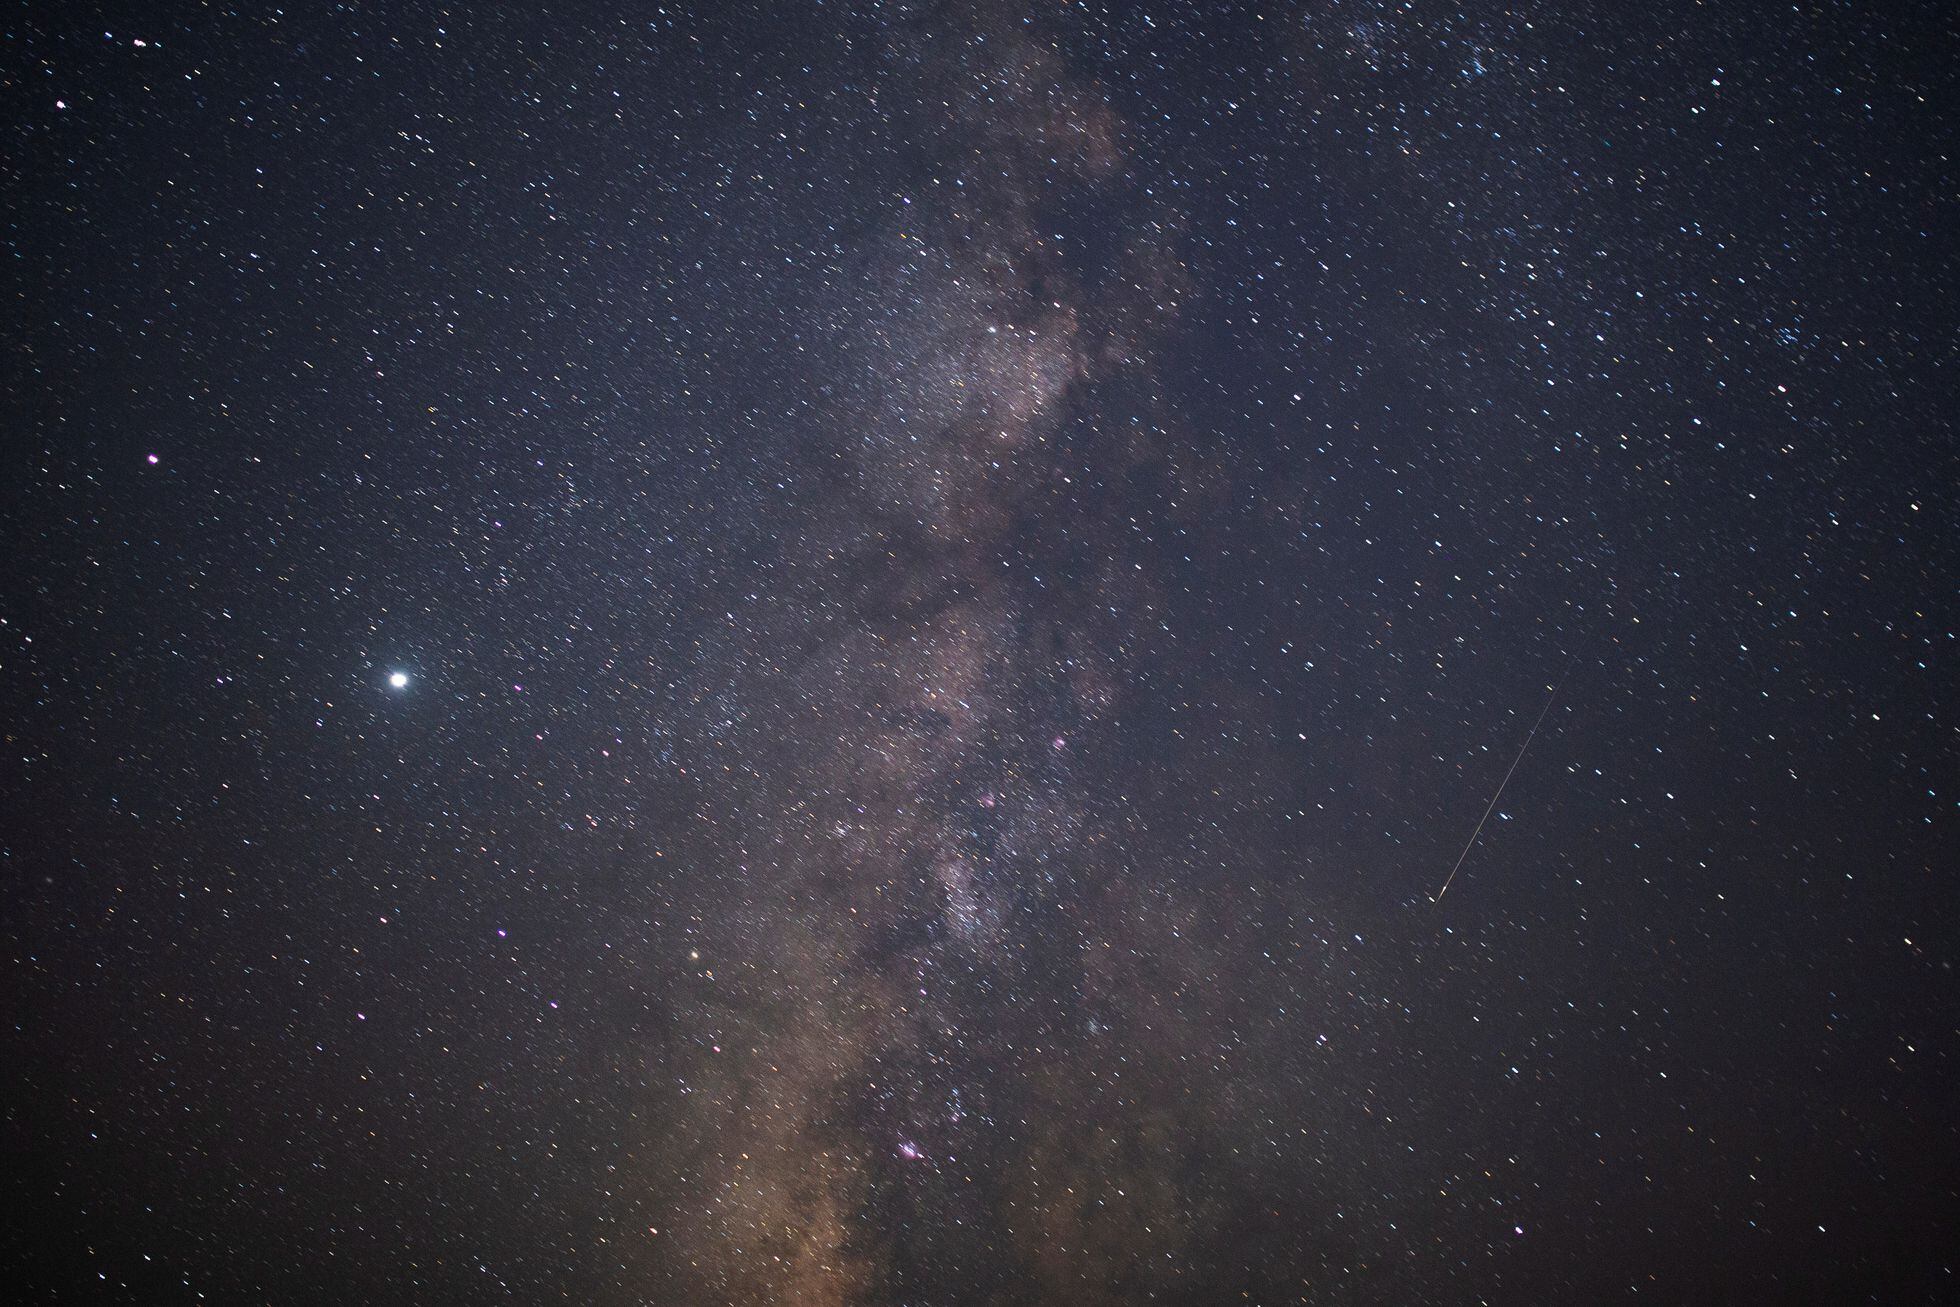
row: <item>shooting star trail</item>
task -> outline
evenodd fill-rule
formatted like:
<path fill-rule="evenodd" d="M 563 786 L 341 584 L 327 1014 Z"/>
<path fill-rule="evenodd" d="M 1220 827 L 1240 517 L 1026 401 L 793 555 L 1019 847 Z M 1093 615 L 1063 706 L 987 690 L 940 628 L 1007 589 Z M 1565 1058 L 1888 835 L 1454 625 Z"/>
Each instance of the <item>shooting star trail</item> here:
<path fill-rule="evenodd" d="M 1572 665 L 1570 659 L 1553 688 L 1518 753 L 1490 801 L 1446 879 L 1432 901 L 1439 904 L 1476 842 L 1490 815 L 1531 744 L 1557 696 Z"/>

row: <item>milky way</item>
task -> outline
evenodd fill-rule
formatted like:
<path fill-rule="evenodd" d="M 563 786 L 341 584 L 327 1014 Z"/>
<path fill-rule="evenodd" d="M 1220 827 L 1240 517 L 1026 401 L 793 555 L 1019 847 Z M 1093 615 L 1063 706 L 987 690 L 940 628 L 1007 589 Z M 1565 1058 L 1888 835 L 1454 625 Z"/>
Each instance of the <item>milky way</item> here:
<path fill-rule="evenodd" d="M 1935 1301 L 1950 1290 L 1955 1163 L 1952 972 L 1953 290 L 1950 20 L 1933 7 L 1763 15 L 1679 5 L 1502 11 L 1336 0 L 1276 7 L 1055 4 L 602 7 L 546 16 L 428 8 L 16 15 L 8 247 L 6 733 L 7 1195 L 34 1216 L 6 1238 L 33 1300 L 941 1304 Z"/>
<path fill-rule="evenodd" d="M 685 1257 L 696 1291 L 758 1301 L 849 1302 L 874 1289 L 907 1295 L 948 1277 L 977 1286 L 1026 1284 L 1086 1301 L 1162 1278 L 1155 1268 L 1080 1265 L 1135 1247 L 1143 1221 L 1167 1253 L 1180 1241 L 1163 1185 L 1125 1157 L 1180 1132 L 1176 1108 L 1133 1103 L 1107 1071 L 1124 1054 L 1093 955 L 1139 943 L 1124 904 L 1159 887 L 1126 871 L 1121 849 L 1131 801 L 1086 779 L 1152 647 L 1153 593 L 1130 542 L 1146 503 L 1129 482 L 1166 475 L 1167 424 L 1153 352 L 1179 293 L 1170 213 L 1122 175 L 1122 126 L 1101 96 L 1012 30 L 922 35 L 893 51 L 886 93 L 915 108 L 899 130 L 933 142 L 929 176 L 849 252 L 876 290 L 827 316 L 837 336 L 810 383 L 834 377 L 796 469 L 822 484 L 817 511 L 783 526 L 783 552 L 709 658 L 742 714 L 715 783 L 721 836 L 698 856 L 742 862 L 740 900 L 696 908 L 707 957 L 683 993 L 689 1034 L 657 1114 L 670 1128 L 643 1150 L 653 1169 L 633 1211 L 660 1220 L 652 1200 L 687 1193 L 672 1242 L 646 1251 L 655 1264 Z M 1123 215 L 1097 231 L 1102 250 L 1070 250 L 1071 208 L 1099 203 Z M 1138 1197 L 1106 1216 L 1090 1196 L 1126 1177 Z M 1147 1015 L 1124 1013 L 1127 1038 L 1146 1037 Z M 1061 1233 L 1081 1248 L 1043 1251 Z M 1003 1252 L 1024 1264 L 1004 1279 Z"/>

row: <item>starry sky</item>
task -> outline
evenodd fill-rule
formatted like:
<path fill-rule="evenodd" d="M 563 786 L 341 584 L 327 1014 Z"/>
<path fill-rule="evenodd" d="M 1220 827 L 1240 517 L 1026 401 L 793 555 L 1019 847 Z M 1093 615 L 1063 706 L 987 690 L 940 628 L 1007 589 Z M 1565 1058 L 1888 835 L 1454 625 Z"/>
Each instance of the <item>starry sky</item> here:
<path fill-rule="evenodd" d="M 1956 653 L 1956 20 L 1947 4 L 891 3 L 159 4 L 18 6 L 6 17 L 0 623 L 0 981 L 5 1264 L 28 1301 L 935 1305 L 1932 1302 L 1953 1296 L 1960 1201 Z"/>

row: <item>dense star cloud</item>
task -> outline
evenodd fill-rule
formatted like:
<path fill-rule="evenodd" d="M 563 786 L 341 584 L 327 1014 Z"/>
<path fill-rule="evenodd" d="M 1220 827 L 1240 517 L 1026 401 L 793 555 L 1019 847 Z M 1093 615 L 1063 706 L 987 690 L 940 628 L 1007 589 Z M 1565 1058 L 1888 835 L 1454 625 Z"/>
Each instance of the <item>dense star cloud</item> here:
<path fill-rule="evenodd" d="M 1103 4 L 602 6 L 547 15 L 435 8 L 24 10 L 9 26 L 7 469 L 5 909 L 8 1269 L 31 1301 L 952 1304 L 1938 1301 L 1952 1294 L 1955 1175 L 1953 508 L 1952 18 L 1935 6 L 1747 12 L 1682 5 L 1507 10 L 1332 0 L 1273 7 Z"/>
<path fill-rule="evenodd" d="M 1125 559 L 1125 527 L 1150 509 L 1126 485 L 1164 464 L 1153 338 L 1176 304 L 1166 211 L 1121 178 L 1119 127 L 1106 103 L 1011 27 L 913 33 L 880 62 L 906 137 L 932 142 L 926 177 L 847 251 L 869 284 L 822 314 L 831 341 L 805 383 L 821 393 L 796 461 L 823 486 L 811 508 L 782 524 L 783 548 L 705 660 L 724 678 L 715 705 L 740 705 L 714 787 L 728 814 L 698 859 L 742 870 L 740 902 L 698 908 L 707 953 L 740 969 L 678 999 L 695 1036 L 666 1061 L 652 1137 L 631 1153 L 630 1220 L 672 1226 L 669 1243 L 640 1245 L 654 1275 L 684 1265 L 673 1290 L 690 1297 L 843 1303 L 880 1291 L 908 1296 L 945 1280 L 1079 1296 L 1123 1281 L 1041 1255 L 1073 1213 L 1041 1190 L 1099 1189 L 1109 1168 L 1035 1129 L 1035 1115 L 1089 1121 L 1098 1075 L 1077 1061 L 1091 1015 L 1083 955 L 1100 944 L 1080 910 L 1122 872 L 1109 851 L 1123 802 L 1096 804 L 1078 758 L 1098 752 L 1148 643 L 1152 588 Z M 1072 205 L 1109 203 L 1101 260 L 1072 258 L 1064 231 Z M 867 1230 L 933 1213 L 911 1248 L 883 1249 Z M 1127 1218 L 1076 1236 L 1133 1247 Z M 622 1280 L 629 1299 L 648 1276 L 635 1264 Z M 1026 1262 L 1018 1276 L 1001 1275 L 1003 1252 Z"/>

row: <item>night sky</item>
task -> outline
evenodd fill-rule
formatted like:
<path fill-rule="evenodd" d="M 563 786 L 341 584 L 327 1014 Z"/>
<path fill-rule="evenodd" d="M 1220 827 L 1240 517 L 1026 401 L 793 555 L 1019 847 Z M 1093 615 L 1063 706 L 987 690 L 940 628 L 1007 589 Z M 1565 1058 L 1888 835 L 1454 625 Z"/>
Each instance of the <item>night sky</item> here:
<path fill-rule="evenodd" d="M 229 5 L 16 5 L 4 30 L 0 768 L 0 1180 L 8 1293 L 36 1302 L 984 1305 L 1952 1302 L 1960 1219 L 1960 704 L 1955 697 L 1960 25 L 1950 4 L 970 3 Z"/>

